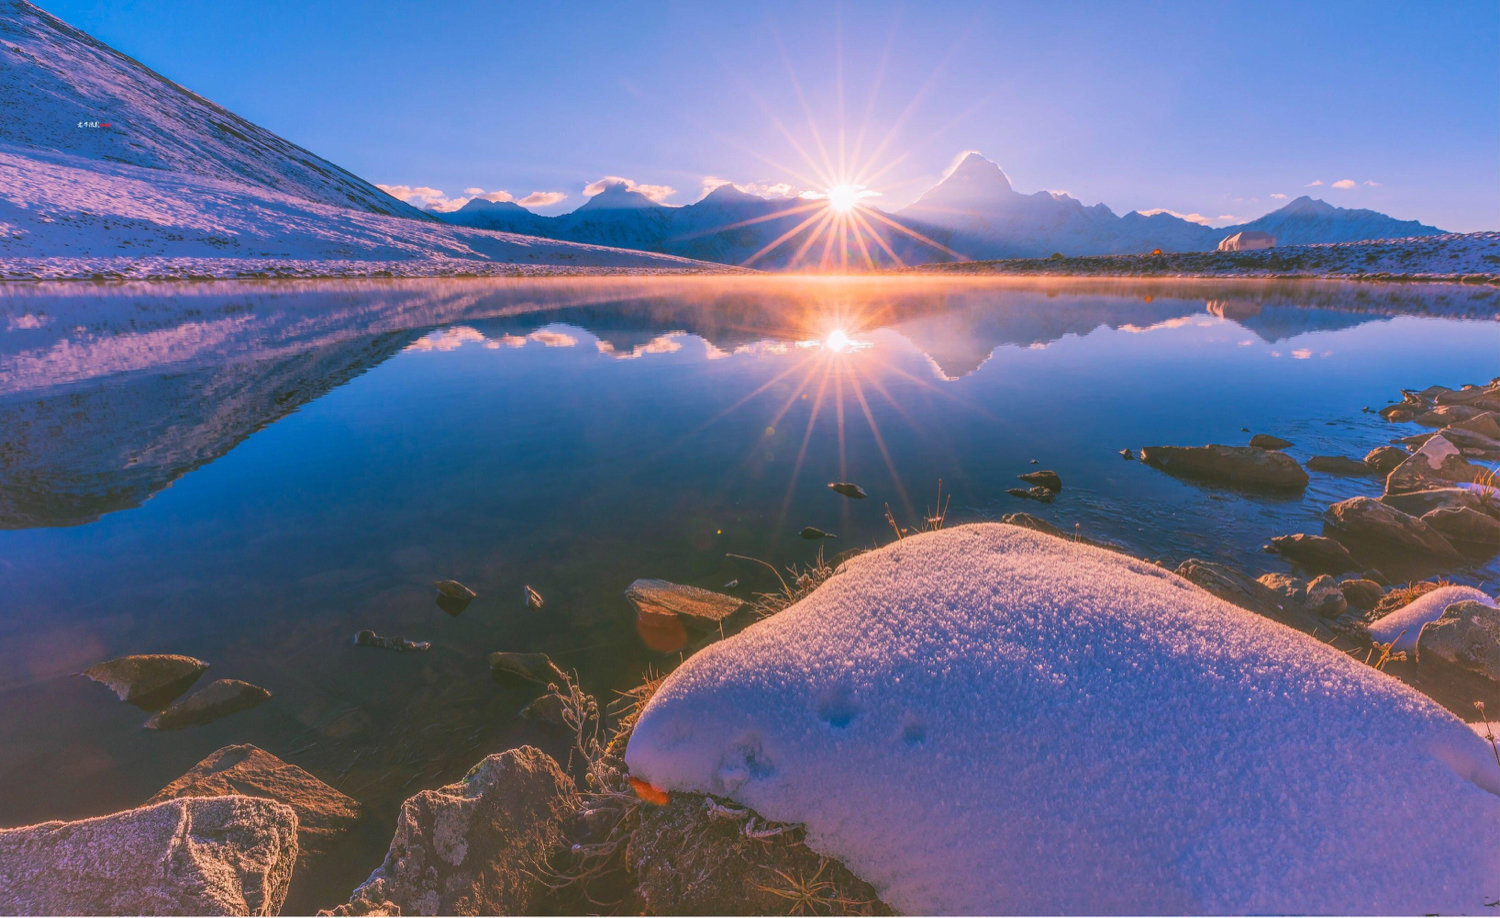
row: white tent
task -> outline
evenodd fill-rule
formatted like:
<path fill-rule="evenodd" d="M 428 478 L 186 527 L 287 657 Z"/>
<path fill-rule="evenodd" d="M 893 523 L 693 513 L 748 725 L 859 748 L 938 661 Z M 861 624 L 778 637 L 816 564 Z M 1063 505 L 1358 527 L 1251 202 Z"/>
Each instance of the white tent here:
<path fill-rule="evenodd" d="M 1217 247 L 1218 251 L 1251 251 L 1272 248 L 1276 242 L 1275 237 L 1268 233 L 1259 231 L 1242 231 L 1229 236 L 1222 240 Z"/>

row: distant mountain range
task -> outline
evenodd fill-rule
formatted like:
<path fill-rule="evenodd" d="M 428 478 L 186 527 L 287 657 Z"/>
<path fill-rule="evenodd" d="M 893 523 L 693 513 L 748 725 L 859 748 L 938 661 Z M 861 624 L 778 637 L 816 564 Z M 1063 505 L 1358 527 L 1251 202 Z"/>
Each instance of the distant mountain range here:
<path fill-rule="evenodd" d="M 1441 234 L 1443 230 L 1414 221 L 1403 221 L 1372 211 L 1341 208 L 1304 196 L 1256 220 L 1230 227 L 1212 228 L 1163 212 L 1148 215 L 1133 211 L 1120 217 L 1103 204 L 1088 206 L 1065 194 L 1044 191 L 1028 194 L 1017 192 L 999 165 L 971 152 L 914 203 L 888 217 L 939 245 L 928 245 L 909 235 L 877 223 L 884 245 L 870 244 L 871 257 L 888 264 L 887 245 L 907 264 L 951 260 L 1044 257 L 1058 251 L 1069 256 L 1213 250 L 1224 237 L 1242 230 L 1263 230 L 1276 236 L 1278 245 L 1344 242 Z M 472 200 L 458 211 L 433 214 L 449 223 L 578 242 L 640 249 L 723 263 L 742 264 L 806 218 L 806 212 L 786 213 L 802 202 L 797 199 L 765 199 L 723 184 L 695 204 L 679 207 L 664 206 L 621 184 L 611 184 L 573 212 L 554 217 L 541 216 L 515 204 Z M 794 238 L 755 259 L 758 267 L 788 267 L 805 236 Z"/>

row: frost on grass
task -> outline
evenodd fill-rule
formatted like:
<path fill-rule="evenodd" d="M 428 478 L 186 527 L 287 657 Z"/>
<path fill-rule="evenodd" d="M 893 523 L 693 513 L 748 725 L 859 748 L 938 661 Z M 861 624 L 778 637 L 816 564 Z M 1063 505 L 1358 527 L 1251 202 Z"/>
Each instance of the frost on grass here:
<path fill-rule="evenodd" d="M 850 560 L 839 575 L 791 608 L 699 653 L 668 678 L 641 714 L 625 757 L 633 774 L 666 789 L 714 793 L 752 807 L 768 819 L 806 824 L 808 846 L 847 865 L 897 910 L 921 913 L 1014 913 L 1477 912 L 1500 894 L 1500 773 L 1489 745 L 1453 716 L 1403 685 L 1309 638 L 1220 601 L 1178 577 L 1122 555 L 1014 527 L 990 524 L 918 535 Z"/>

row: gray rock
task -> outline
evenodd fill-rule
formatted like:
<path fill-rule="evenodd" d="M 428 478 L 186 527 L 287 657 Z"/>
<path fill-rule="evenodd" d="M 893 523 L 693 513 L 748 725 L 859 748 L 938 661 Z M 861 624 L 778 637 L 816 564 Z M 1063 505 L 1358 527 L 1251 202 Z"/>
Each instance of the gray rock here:
<path fill-rule="evenodd" d="M 1419 518 L 1404 513 L 1378 500 L 1360 496 L 1334 504 L 1324 514 L 1325 532 L 1331 532 L 1347 545 L 1359 544 L 1387 552 L 1418 554 L 1447 561 L 1457 560 L 1458 554 L 1447 539 Z"/>
<path fill-rule="evenodd" d="M 1386 482 L 1386 493 L 1393 494 L 1471 483 L 1480 479 L 1488 470 L 1469 463 L 1455 446 L 1443 436 L 1436 435 L 1430 438 L 1405 461 L 1389 473 Z"/>
<path fill-rule="evenodd" d="M 1357 565 L 1347 549 L 1337 540 L 1323 536 L 1298 533 L 1297 534 L 1274 537 L 1271 542 L 1275 550 L 1303 569 L 1314 573 L 1335 574 L 1358 569 Z"/>
<path fill-rule="evenodd" d="M 1274 593 L 1264 585 L 1231 568 L 1224 565 L 1199 559 L 1189 559 L 1181 563 L 1174 573 L 1220 598 L 1246 609 L 1264 614 L 1280 611 L 1283 605 Z"/>
<path fill-rule="evenodd" d="M 1016 477 L 1032 485 L 1040 486 L 1059 493 L 1062 489 L 1062 483 L 1060 477 L 1054 470 L 1040 470 L 1023 474 Z"/>
<path fill-rule="evenodd" d="M 544 600 L 539 592 L 529 585 L 525 585 L 523 592 L 524 605 L 526 609 L 535 611 L 544 607 Z"/>
<path fill-rule="evenodd" d="M 1303 606 L 1307 598 L 1307 582 L 1299 578 L 1279 573 L 1266 573 L 1257 578 L 1257 582 L 1269 590 L 1277 597 L 1283 606 L 1299 607 Z"/>
<path fill-rule="evenodd" d="M 1483 409 L 1471 405 L 1461 404 L 1450 404 L 1438 406 L 1430 410 L 1417 415 L 1413 420 L 1423 426 L 1441 428 L 1457 422 L 1465 421 L 1483 413 Z"/>
<path fill-rule="evenodd" d="M 1500 440 L 1500 413 L 1493 411 L 1487 411 L 1469 419 L 1455 423 L 1451 427 L 1473 432 L 1495 440 Z"/>
<path fill-rule="evenodd" d="M 521 716 L 529 720 L 561 728 L 567 728 L 568 724 L 564 714 L 566 708 L 565 700 L 560 694 L 549 692 L 532 701 L 521 712 Z"/>
<path fill-rule="evenodd" d="M 492 676 L 499 681 L 523 681 L 542 685 L 561 684 L 567 680 L 563 673 L 550 659 L 547 654 L 498 651 L 489 654 L 487 660 Z"/>
<path fill-rule="evenodd" d="M 1291 442 L 1277 436 L 1266 434 L 1255 434 L 1249 441 L 1250 446 L 1268 450 L 1281 450 L 1289 447 L 1293 445 Z"/>
<path fill-rule="evenodd" d="M 1479 509 L 1480 500 L 1473 491 L 1465 488 L 1442 487 L 1418 491 L 1413 491 L 1397 494 L 1385 494 L 1379 499 L 1384 503 L 1413 516 L 1422 516 L 1435 509 L 1458 509 L 1462 508 Z"/>
<path fill-rule="evenodd" d="M 412 652 L 428 652 L 431 648 L 431 643 L 426 641 L 417 642 L 400 637 L 385 637 L 367 629 L 356 632 L 352 642 L 357 646 L 377 648 L 393 650 L 399 653 Z"/>
<path fill-rule="evenodd" d="M 1366 476 L 1374 474 L 1375 470 L 1368 464 L 1363 461 L 1340 456 L 1329 456 L 1317 455 L 1307 460 L 1305 468 L 1328 474 L 1352 476 Z"/>
<path fill-rule="evenodd" d="M 1380 475 L 1385 475 L 1405 461 L 1410 455 L 1407 451 L 1394 446 L 1381 446 L 1373 449 L 1364 457 L 1364 462 Z"/>
<path fill-rule="evenodd" d="M 1421 520 L 1448 539 L 1455 546 L 1471 551 L 1500 552 L 1500 519 L 1470 508 L 1444 508 L 1432 510 L 1421 516 Z"/>
<path fill-rule="evenodd" d="M 287 805 L 296 813 L 299 865 L 326 852 L 335 837 L 352 825 L 359 815 L 359 803 L 305 771 L 251 744 L 225 746 L 211 754 L 177 779 L 153 795 L 147 805 L 184 797 L 220 797 L 238 795 L 274 800 Z"/>
<path fill-rule="evenodd" d="M 1352 578 L 1339 582 L 1339 588 L 1343 593 L 1349 607 L 1363 611 L 1367 611 L 1373 608 L 1379 601 L 1384 592 L 1380 584 L 1370 579 L 1358 578 Z"/>
<path fill-rule="evenodd" d="M 456 580 L 447 579 L 435 581 L 434 585 L 439 595 L 452 599 L 468 601 L 473 600 L 477 595 L 474 591 Z"/>
<path fill-rule="evenodd" d="M 1016 497 L 1029 499 L 1044 503 L 1051 503 L 1056 497 L 1057 492 L 1040 485 L 1035 485 L 1028 488 L 1013 488 L 1007 489 L 1007 493 Z"/>
<path fill-rule="evenodd" d="M 836 534 L 824 531 L 816 527 L 807 526 L 799 531 L 800 538 L 811 540 L 826 539 L 837 538 Z"/>
<path fill-rule="evenodd" d="M 861 486 L 851 482 L 829 482 L 827 487 L 840 495 L 854 499 L 865 499 L 868 495 Z"/>
<path fill-rule="evenodd" d="M 1427 666 L 1435 662 L 1483 675 L 1493 681 L 1500 681 L 1500 609 L 1474 600 L 1468 600 L 1447 606 L 1441 617 L 1423 625 L 1417 640 L 1417 658 L 1419 666 Z"/>
<path fill-rule="evenodd" d="M 533 872 L 563 841 L 563 821 L 580 807 L 572 780 L 551 757 L 528 745 L 485 758 L 458 783 L 416 794 L 403 804 L 385 861 L 354 891 L 348 903 L 330 911 L 335 915 L 526 915 L 545 888 Z"/>
<path fill-rule="evenodd" d="M 1243 487 L 1277 490 L 1297 490 L 1306 486 L 1309 477 L 1295 460 L 1281 452 L 1248 446 L 1242 447 L 1213 444 L 1201 447 L 1154 446 L 1142 448 L 1141 461 L 1171 474 L 1223 482 Z"/>
<path fill-rule="evenodd" d="M 686 624 L 704 630 L 715 628 L 745 605 L 741 599 L 705 589 L 657 579 L 637 579 L 627 588 L 625 594 L 643 620 L 648 621 L 674 617 Z"/>
<path fill-rule="evenodd" d="M 169 706 L 149 719 L 145 725 L 150 730 L 173 730 L 207 723 L 235 713 L 255 707 L 272 697 L 272 693 L 264 688 L 238 680 L 220 679 Z"/>
<path fill-rule="evenodd" d="M 170 654 L 142 654 L 122 657 L 97 664 L 84 671 L 83 675 L 113 690 L 120 699 L 146 710 L 158 710 L 186 691 L 210 665 L 205 662 L 189 656 Z"/>
<path fill-rule="evenodd" d="M 15 915 L 277 915 L 284 901 L 298 855 L 297 816 L 291 807 L 276 801 L 238 795 L 170 800 L 98 818 L 67 822 L 54 821 L 21 828 L 0 830 L 0 914 Z"/>
<path fill-rule="evenodd" d="M 1307 611 L 1322 618 L 1332 620 L 1344 614 L 1348 607 L 1347 601 L 1339 585 L 1331 576 L 1325 575 L 1316 578 L 1308 584 L 1306 600 L 1304 604 Z"/>

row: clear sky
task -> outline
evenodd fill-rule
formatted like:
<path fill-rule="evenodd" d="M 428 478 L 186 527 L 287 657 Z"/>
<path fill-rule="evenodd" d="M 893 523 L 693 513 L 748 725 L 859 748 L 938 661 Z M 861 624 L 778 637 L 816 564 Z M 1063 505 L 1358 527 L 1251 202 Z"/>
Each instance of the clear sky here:
<path fill-rule="evenodd" d="M 840 125 L 849 165 L 885 168 L 870 184 L 887 210 L 907 203 L 938 178 L 958 152 L 975 148 L 1002 165 L 1019 191 L 1058 190 L 1124 211 L 1163 208 L 1224 223 L 1261 215 L 1300 193 L 1460 231 L 1500 228 L 1500 6 L 1493 2 L 1166 2 L 1142 3 L 847 2 L 522 3 L 289 0 L 41 0 L 42 7 L 195 91 L 374 182 L 435 190 L 452 202 L 475 191 L 567 196 L 542 212 L 569 211 L 583 202 L 585 186 L 611 175 L 637 182 L 669 204 L 691 203 L 713 179 L 802 189 L 822 183 L 807 159 L 837 161 Z"/>

